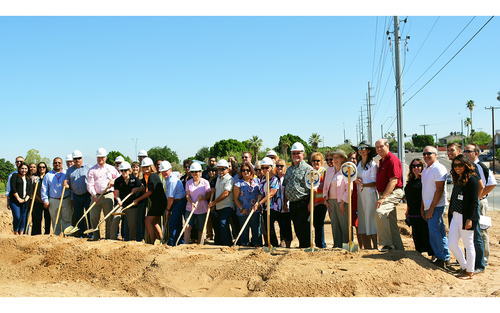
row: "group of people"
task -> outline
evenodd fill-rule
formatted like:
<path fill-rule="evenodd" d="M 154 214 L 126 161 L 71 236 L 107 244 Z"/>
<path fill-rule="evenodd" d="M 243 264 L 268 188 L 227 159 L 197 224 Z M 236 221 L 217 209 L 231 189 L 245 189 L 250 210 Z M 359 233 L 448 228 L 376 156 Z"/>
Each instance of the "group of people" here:
<path fill-rule="evenodd" d="M 46 163 L 26 164 L 21 156 L 16 159 L 17 170 L 10 176 L 7 188 L 8 206 L 12 211 L 14 234 L 25 233 L 30 201 L 35 201 L 32 216 L 33 224 L 32 235 L 41 234 L 42 215 L 45 221 L 45 234 L 49 233 L 51 225 L 56 236 L 79 220 L 77 237 L 100 240 L 99 226 L 102 213 L 105 217 L 105 239 L 117 239 L 120 233 L 123 240 L 134 240 L 157 244 L 163 242 L 171 246 L 186 243 L 204 243 L 206 239 L 213 239 L 216 245 L 232 245 L 238 236 L 238 245 L 256 247 L 266 245 L 290 247 L 293 239 L 292 224 L 301 249 L 311 247 L 310 234 L 311 190 L 304 178 L 313 168 L 320 176 L 319 186 L 313 188 L 314 206 L 314 246 L 326 249 L 324 230 L 326 212 L 330 215 L 334 247 L 340 248 L 349 241 L 349 206 L 352 210 L 352 223 L 355 227 L 360 249 L 404 250 L 397 222 L 397 206 L 406 194 L 408 206 L 406 215 L 411 224 L 416 251 L 427 253 L 435 264 L 443 268 L 449 267 L 450 249 L 461 266 L 460 278 L 471 278 L 473 274 L 483 271 L 489 255 L 487 230 L 481 230 L 478 223 L 479 215 L 486 215 L 488 194 L 496 184 L 495 176 L 478 160 L 479 148 L 476 144 L 469 144 L 462 155 L 459 145 L 453 144 L 448 145 L 448 155 L 452 163 L 453 191 L 450 198 L 449 221 L 449 239 L 446 234 L 443 216 L 448 201 L 446 190 L 447 170 L 437 159 L 437 150 L 430 146 L 425 148 L 422 159 L 417 158 L 411 161 L 407 184 L 403 186 L 401 161 L 389 150 L 388 140 L 381 138 L 374 145 L 362 140 L 348 156 L 343 150 L 329 151 L 324 155 L 318 152 L 311 153 L 307 163 L 304 146 L 298 141 L 292 145 L 290 166 L 271 149 L 261 161 L 253 163 L 251 152 L 244 151 L 240 165 L 233 156 L 227 160 L 210 157 L 204 171 L 199 163 L 188 159 L 183 162 L 184 174 L 173 172 L 171 164 L 165 160 L 151 160 L 143 149 L 138 153 L 139 162 L 128 163 L 120 156 L 114 160 L 115 166 L 106 164 L 107 152 L 101 147 L 96 152 L 97 164 L 91 167 L 83 163 L 81 151 L 76 150 L 66 158 L 68 170 L 63 169 L 62 159 L 58 157 L 53 160 L 53 169 L 46 174 Z M 342 165 L 348 161 L 357 165 L 357 177 L 349 186 L 342 173 Z M 466 258 L 457 246 L 460 238 L 465 242 Z M 279 228 L 279 239 L 274 225 L 277 221 Z M 378 164 L 373 160 L 378 154 L 381 158 Z"/>
<path fill-rule="evenodd" d="M 453 189 L 450 196 L 446 194 L 447 170 L 437 159 L 437 149 L 431 146 L 426 147 L 423 152 L 423 160 L 417 157 L 411 161 L 405 190 L 408 207 L 406 214 L 412 227 L 412 233 L 416 251 L 421 253 L 426 252 L 437 266 L 455 271 L 450 264 L 450 250 L 455 257 L 460 266 L 457 277 L 461 279 L 471 279 L 474 275 L 484 271 L 489 259 L 489 239 L 487 227 L 481 228 L 479 221 L 480 216 L 487 216 L 488 204 L 487 196 L 497 184 L 494 174 L 479 160 L 480 147 L 472 142 L 466 146 L 463 152 L 457 143 L 450 143 L 447 147 L 447 154 L 451 163 L 451 175 L 453 183 Z M 449 231 L 447 236 L 443 217 L 445 209 L 449 203 L 448 218 Z M 459 246 L 459 239 L 462 239 L 465 250 L 465 256 Z"/>

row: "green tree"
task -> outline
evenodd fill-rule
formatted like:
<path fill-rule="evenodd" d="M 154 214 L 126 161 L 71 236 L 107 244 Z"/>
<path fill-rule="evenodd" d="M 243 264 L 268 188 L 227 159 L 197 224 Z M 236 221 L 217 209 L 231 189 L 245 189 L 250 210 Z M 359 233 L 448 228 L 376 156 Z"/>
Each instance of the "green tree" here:
<path fill-rule="evenodd" d="M 435 145 L 434 140 L 434 136 L 430 135 L 417 135 L 412 138 L 414 146 L 416 147 L 423 148 L 426 146 L 433 146 Z"/>
<path fill-rule="evenodd" d="M 132 164 L 133 161 L 130 158 L 130 157 L 123 155 L 121 152 L 117 151 L 109 151 L 107 155 L 107 158 L 106 163 L 114 166 L 114 162 L 115 160 L 118 156 L 122 156 L 125 160 L 131 164 Z"/>
<path fill-rule="evenodd" d="M 262 147 L 263 145 L 263 141 L 258 136 L 254 135 L 253 137 L 249 139 L 249 145 L 248 147 L 251 151 L 252 149 L 254 153 L 253 157 L 256 162 L 258 158 L 258 152 L 261 146 Z"/>
<path fill-rule="evenodd" d="M 205 146 L 204 146 L 198 150 L 194 157 L 194 159 L 201 161 L 207 162 L 209 157 L 210 157 L 210 148 Z"/>
<path fill-rule="evenodd" d="M 467 100 L 466 106 L 470 111 L 470 119 L 471 135 L 471 139 L 473 142 L 474 138 L 474 135 L 475 133 L 473 128 L 472 117 L 473 108 L 476 106 L 473 100 L 469 100 L 468 102 Z"/>
<path fill-rule="evenodd" d="M 281 154 L 284 155 L 284 159 L 287 163 L 288 161 L 288 149 L 291 145 L 290 140 L 289 142 L 288 138 L 285 138 L 281 139 L 280 137 L 280 142 L 279 146 L 281 150 Z"/>
<path fill-rule="evenodd" d="M 323 141 L 318 133 L 312 133 L 311 137 L 310 135 L 308 142 L 310 146 L 311 145 L 314 152 L 317 152 L 318 150 L 318 145 Z"/>
<path fill-rule="evenodd" d="M 156 146 L 147 151 L 148 157 L 150 157 L 153 161 L 154 163 L 157 159 L 161 159 L 169 161 L 171 163 L 175 162 L 176 163 L 180 164 L 180 161 L 176 152 L 172 150 L 166 146 L 162 147 Z"/>
<path fill-rule="evenodd" d="M 286 155 L 290 154 L 291 150 L 291 146 L 296 142 L 301 142 L 304 146 L 306 155 L 309 155 L 312 151 L 311 147 L 301 138 L 298 136 L 289 134 L 285 134 L 287 135 L 280 136 L 278 144 L 273 150 L 278 151 L 279 151 L 282 146 L 283 141 L 286 140 L 289 144 L 289 145 L 286 151 Z"/>
<path fill-rule="evenodd" d="M 490 142 L 492 138 L 491 135 L 483 131 L 478 131 L 480 132 L 476 132 L 474 138 L 474 142 L 478 144 L 479 145 L 486 145 Z"/>
<path fill-rule="evenodd" d="M 498 93 L 497 100 L 500 101 L 500 91 L 498 91 Z"/>
<path fill-rule="evenodd" d="M 46 157 L 41 157 L 38 150 L 34 149 L 30 149 L 27 153 L 25 158 L 25 162 L 28 164 L 33 163 L 37 164 L 41 162 L 45 162 L 47 165 L 47 172 L 51 170 L 50 165 L 52 165 L 52 160 Z M 65 156 L 60 156 L 63 160 L 64 161 L 65 160 Z"/>
<path fill-rule="evenodd" d="M 467 137 L 468 135 L 469 137 L 469 132 L 472 126 L 472 122 L 471 118 L 467 117 L 464 121 L 464 126 L 467 127 L 468 131 Z"/>
<path fill-rule="evenodd" d="M 244 152 L 247 148 L 243 143 L 237 140 L 233 139 L 228 139 L 226 140 L 221 140 L 215 143 L 210 149 L 210 154 L 219 158 L 228 155 L 229 151 Z"/>
<path fill-rule="evenodd" d="M 16 170 L 16 168 L 11 162 L 7 160 L 7 161 L 3 158 L 1 159 L 0 160 L 0 180 L 4 185 L 4 189 L 6 189 L 6 186 L 8 178 L 9 175 Z"/>

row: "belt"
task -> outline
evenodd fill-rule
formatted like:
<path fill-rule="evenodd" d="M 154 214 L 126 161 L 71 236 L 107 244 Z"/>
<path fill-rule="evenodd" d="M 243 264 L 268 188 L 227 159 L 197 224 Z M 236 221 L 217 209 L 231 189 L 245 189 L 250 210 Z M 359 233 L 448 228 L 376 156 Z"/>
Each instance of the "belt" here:
<path fill-rule="evenodd" d="M 89 194 L 89 192 L 84 192 L 86 193 L 81 194 L 73 193 L 78 196 L 83 196 Z"/>
<path fill-rule="evenodd" d="M 60 200 L 60 196 L 59 198 L 52 197 L 48 197 L 52 199 L 56 199 Z M 63 198 L 64 199 L 65 199 L 71 196 L 69 195 Z"/>
<path fill-rule="evenodd" d="M 186 198 L 181 198 L 177 199 L 174 199 L 173 202 L 176 202 L 184 199 Z"/>
<path fill-rule="evenodd" d="M 479 200 L 483 200 L 486 199 L 488 195 L 485 196 Z"/>
<path fill-rule="evenodd" d="M 107 191 L 107 192 L 103 194 L 104 195 L 108 194 L 114 191 Z M 100 196 L 101 196 L 101 194 L 98 193 L 95 195 Z"/>

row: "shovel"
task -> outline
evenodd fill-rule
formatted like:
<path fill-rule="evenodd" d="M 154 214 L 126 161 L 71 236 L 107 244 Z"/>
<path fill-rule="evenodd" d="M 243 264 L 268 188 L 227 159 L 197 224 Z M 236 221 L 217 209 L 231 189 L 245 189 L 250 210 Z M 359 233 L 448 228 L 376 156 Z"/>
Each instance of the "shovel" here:
<path fill-rule="evenodd" d="M 266 174 L 267 190 L 267 238 L 268 246 L 263 248 L 265 252 L 271 252 L 277 249 L 273 247 L 272 247 L 270 235 L 270 196 L 269 177 L 269 170 Z"/>
<path fill-rule="evenodd" d="M 99 225 L 109 217 L 114 212 L 121 206 L 119 204 L 109 212 L 97 225 L 95 229 L 89 229 L 84 232 L 84 234 L 89 234 L 89 233 L 97 231 L 99 229 Z M 133 205 L 133 201 L 130 205 L 125 208 L 125 209 L 128 208 Z"/>
<path fill-rule="evenodd" d="M 210 213 L 210 209 L 207 210 L 207 214 L 206 216 L 202 233 L 201 241 L 200 244 L 203 245 L 204 245 L 204 243 L 206 235 L 206 230 L 209 217 Z M 210 200 L 211 203 L 213 201 L 214 193 L 212 193 Z"/>
<path fill-rule="evenodd" d="M 320 250 L 319 248 L 315 247 L 314 238 L 313 239 L 314 230 L 314 226 L 313 222 L 314 218 L 314 187 L 314 173 L 312 170 L 310 173 L 310 180 L 311 184 L 310 191 L 311 189 L 310 200 L 310 248 L 305 249 L 306 252 L 315 252 Z"/>
<path fill-rule="evenodd" d="M 59 218 L 62 205 L 63 199 L 64 199 L 64 195 L 66 187 L 64 185 L 61 193 L 60 202 L 59 206 L 55 223 L 54 228 L 58 226 L 57 225 Z M 62 228 L 62 223 L 61 226 L 61 234 L 63 233 Z M 53 229 L 54 234 L 55 233 L 55 229 Z"/>
<path fill-rule="evenodd" d="M 176 241 L 175 246 L 177 246 L 180 239 L 184 232 L 186 228 L 189 224 L 189 222 L 193 215 L 196 208 L 197 201 L 193 206 L 192 204 L 192 209 L 190 215 L 189 215 L 187 220 L 186 220 L 184 225 L 180 233 L 179 234 L 178 239 Z"/>
<path fill-rule="evenodd" d="M 350 252 L 357 252 L 359 248 L 358 249 L 358 244 L 353 242 L 352 239 L 352 200 L 351 196 L 352 192 L 351 188 L 351 177 L 356 175 L 356 172 L 354 164 L 350 162 L 346 162 L 343 166 L 343 172 L 345 171 L 344 167 L 347 167 L 348 193 L 348 197 L 349 201 L 348 208 L 348 220 L 349 229 L 348 227 L 349 233 L 349 243 L 343 243 L 343 250 L 346 250 Z M 353 173 L 353 169 L 354 167 L 354 171 Z"/>
<path fill-rule="evenodd" d="M 32 214 L 34 204 L 36 200 L 36 194 L 38 186 L 39 180 L 36 181 L 38 182 L 36 182 L 31 204 L 29 213 L 28 217 L 27 228 L 26 235 L 29 235 L 30 226 Z"/>
<path fill-rule="evenodd" d="M 235 248 L 238 241 L 244 230 L 246 226 L 250 220 L 252 215 L 253 215 L 254 211 L 254 210 L 251 209 L 249 214 L 245 222 L 241 228 L 241 229 L 235 241 L 234 242 L 233 248 Z"/>
<path fill-rule="evenodd" d="M 64 230 L 64 234 L 67 235 L 72 234 L 78 231 L 79 230 L 78 225 L 81 221 L 90 211 L 93 207 L 100 199 L 104 193 L 106 193 L 108 188 L 106 188 L 106 189 L 99 197 L 89 208 L 88 210 L 84 212 L 84 213 L 80 219 L 76 224 L 76 226 L 69 226 Z M 87 223 L 87 229 L 89 229 L 88 222 Z M 87 219 L 86 220 L 87 222 Z"/>

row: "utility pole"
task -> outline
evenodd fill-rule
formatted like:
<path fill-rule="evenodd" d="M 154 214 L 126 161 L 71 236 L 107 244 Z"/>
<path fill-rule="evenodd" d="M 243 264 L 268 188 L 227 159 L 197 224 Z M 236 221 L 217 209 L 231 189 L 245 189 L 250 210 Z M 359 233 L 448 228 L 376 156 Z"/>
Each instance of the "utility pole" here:
<path fill-rule="evenodd" d="M 135 143 L 135 155 L 136 159 L 138 154 L 137 153 L 137 144 L 138 138 L 132 138 L 132 139 Z"/>
<path fill-rule="evenodd" d="M 496 160 L 495 156 L 496 152 L 495 145 L 495 137 L 494 118 L 494 110 L 496 109 L 500 109 L 500 107 L 491 107 L 487 108 L 485 107 L 486 111 L 487 110 L 491 109 L 492 115 L 492 139 L 493 157 L 493 164 L 492 169 L 494 174 L 495 172 L 495 160 Z"/>
<path fill-rule="evenodd" d="M 364 139 L 364 135 L 363 118 L 363 110 L 361 106 L 361 110 L 360 114 L 361 112 L 360 123 L 360 133 L 361 141 L 365 140 Z"/>
<path fill-rule="evenodd" d="M 462 145 L 461 149 L 463 150 L 465 146 L 464 147 L 464 142 L 463 127 L 463 119 L 461 118 L 461 131 Z M 461 116 L 460 111 L 458 114 Z"/>
<path fill-rule="evenodd" d="M 425 127 L 430 125 L 426 124 L 424 125 L 419 125 L 424 127 L 424 137 L 426 134 L 426 128 Z"/>
<path fill-rule="evenodd" d="M 373 141 L 372 119 L 371 109 L 372 103 L 371 105 L 370 86 L 370 82 L 368 82 L 368 104 L 367 102 L 368 108 L 368 139 L 371 144 L 374 144 Z"/>
<path fill-rule="evenodd" d="M 343 130 L 344 144 L 346 139 L 345 134 L 345 124 L 343 121 Z"/>
<path fill-rule="evenodd" d="M 394 15 L 394 25 L 395 39 L 394 37 L 395 45 L 395 65 L 396 69 L 395 73 L 397 93 L 396 92 L 397 115 L 397 125 L 398 147 L 398 154 L 402 164 L 402 181 L 404 186 L 406 182 L 405 165 L 404 140 L 404 127 L 403 104 L 402 77 L 401 61 L 400 40 L 399 17 Z"/>

